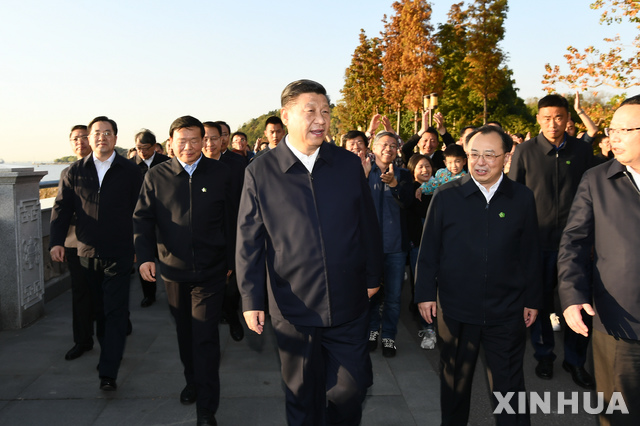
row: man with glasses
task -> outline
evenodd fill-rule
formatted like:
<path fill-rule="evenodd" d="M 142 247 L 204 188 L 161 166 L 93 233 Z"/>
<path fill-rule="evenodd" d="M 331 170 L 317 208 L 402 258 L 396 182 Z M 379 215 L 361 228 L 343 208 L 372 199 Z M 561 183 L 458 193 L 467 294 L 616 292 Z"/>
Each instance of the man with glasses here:
<path fill-rule="evenodd" d="M 169 157 L 157 152 L 154 148 L 158 145 L 154 134 L 149 129 L 143 129 L 135 135 L 135 148 L 138 154 L 129 160 L 138 165 L 144 178 L 149 169 L 165 161 L 169 160 Z M 143 279 L 142 276 L 139 276 L 143 293 L 143 298 L 140 304 L 142 308 L 151 306 L 156 300 L 156 294 L 157 286 L 155 282 L 150 282 Z"/>
<path fill-rule="evenodd" d="M 604 392 L 604 401 L 613 401 L 613 392 L 619 392 L 629 413 L 624 415 L 620 409 L 600 415 L 600 424 L 635 425 L 640 424 L 640 286 L 640 263 L 638 259 L 638 239 L 640 229 L 640 95 L 625 100 L 614 114 L 609 128 L 605 130 L 616 158 L 586 172 L 578 188 L 561 241 L 558 261 L 559 277 L 559 293 L 567 325 L 577 333 L 588 337 L 591 327 L 583 320 L 583 311 L 594 317 L 592 334 L 594 365 L 597 393 Z"/>
<path fill-rule="evenodd" d="M 206 158 L 202 153 L 205 128 L 201 122 L 192 116 L 182 116 L 170 125 L 170 143 L 177 157 L 150 170 L 145 179 L 133 219 L 135 230 L 135 245 L 140 264 L 140 272 L 144 280 L 156 281 L 155 247 L 159 250 L 160 272 L 165 283 L 171 313 L 175 320 L 180 356 L 184 369 L 186 385 L 179 396 L 182 404 L 196 403 L 198 425 L 216 425 L 215 414 L 219 406 L 220 390 L 219 372 L 220 350 L 218 326 L 221 310 L 226 276 L 233 267 L 233 246 L 235 225 L 230 193 L 231 177 L 229 168 L 221 162 Z"/>
<path fill-rule="evenodd" d="M 438 314 L 438 333 L 442 340 L 440 350 L 441 408 L 443 425 L 464 425 L 468 423 L 472 382 L 480 346 L 484 349 L 491 390 L 506 397 L 507 392 L 524 392 L 523 360 L 526 344 L 526 328 L 534 323 L 542 301 L 541 259 L 534 196 L 528 188 L 507 178 L 503 173 L 513 142 L 510 136 L 498 127 L 487 125 L 474 130 L 467 139 L 470 174 L 436 189 L 426 218 L 416 269 L 415 300 L 422 316 L 430 325 Z M 497 424 L 529 424 L 528 414 L 518 414 L 517 398 L 511 398 L 511 406 L 517 414 L 498 413 Z M 497 397 L 492 397 L 492 405 L 497 407 Z"/>
<path fill-rule="evenodd" d="M 96 334 L 101 347 L 99 366 L 100 389 L 114 392 L 117 388 L 116 380 L 124 350 L 128 324 L 129 284 L 134 255 L 132 215 L 137 201 L 143 177 L 137 166 L 115 152 L 117 137 L 117 124 L 106 116 L 98 116 L 88 124 L 89 140 L 93 153 L 74 163 L 64 177 L 52 211 L 50 236 L 51 260 L 62 262 L 64 258 L 64 243 L 72 218 L 75 214 L 80 263 L 93 290 L 96 321 Z"/>
<path fill-rule="evenodd" d="M 538 363 L 534 371 L 539 378 L 549 380 L 553 378 L 553 363 L 556 357 L 554 353 L 554 333 L 549 315 L 555 311 L 554 304 L 555 288 L 557 284 L 557 257 L 561 234 L 566 224 L 571 204 L 583 173 L 593 165 L 593 155 L 591 145 L 568 135 L 565 131 L 569 117 L 569 105 L 565 98 L 555 93 L 539 99 L 537 121 L 541 128 L 541 133 L 517 146 L 513 155 L 509 172 L 510 178 L 529 187 L 534 192 L 543 256 L 544 305 L 531 331 L 531 340 L 535 351 L 534 356 Z M 591 389 L 595 386 L 593 378 L 584 368 L 588 346 L 588 339 L 568 329 L 564 331 L 564 360 L 561 366 L 571 374 L 573 381 L 582 388 Z"/>
<path fill-rule="evenodd" d="M 376 350 L 379 336 L 381 340 L 383 357 L 395 357 L 397 349 L 395 343 L 400 312 L 400 301 L 406 261 L 410 245 L 407 227 L 406 209 L 415 201 L 412 179 L 407 169 L 392 167 L 397 157 L 399 144 L 397 134 L 384 130 L 376 135 L 373 144 L 374 161 L 369 171 L 365 168 L 383 240 L 384 261 L 383 265 L 384 277 L 384 293 L 375 295 L 370 306 L 369 350 Z"/>

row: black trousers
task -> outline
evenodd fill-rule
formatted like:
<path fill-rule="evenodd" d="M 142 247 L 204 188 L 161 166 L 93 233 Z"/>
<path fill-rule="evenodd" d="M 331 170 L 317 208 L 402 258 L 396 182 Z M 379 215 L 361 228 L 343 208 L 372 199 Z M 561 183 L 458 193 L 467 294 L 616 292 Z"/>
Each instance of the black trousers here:
<path fill-rule="evenodd" d="M 362 404 L 366 395 L 366 390 L 372 383 L 372 367 L 367 347 L 368 337 L 369 316 L 367 311 L 352 321 L 335 327 L 309 327 L 297 326 L 285 321 L 271 318 L 279 348 L 282 376 L 285 386 L 287 419 L 290 426 L 307 425 L 359 425 L 362 415 Z"/>
<path fill-rule="evenodd" d="M 81 266 L 79 257 L 75 248 L 65 248 L 65 257 L 66 257 L 71 279 L 72 307 L 72 321 L 73 339 L 75 344 L 92 347 L 94 343 L 93 341 L 94 329 L 94 310 L 92 290 L 84 270 Z"/>
<path fill-rule="evenodd" d="M 240 295 L 237 283 L 235 271 L 234 270 L 228 278 L 225 288 L 223 307 L 224 316 L 229 324 L 239 323 L 240 321 L 238 311 L 240 299 Z"/>
<path fill-rule="evenodd" d="M 215 413 L 219 407 L 220 389 L 219 371 L 220 357 L 220 346 L 218 324 L 221 313 L 226 275 L 221 273 L 220 277 L 204 282 L 191 283 L 187 282 L 174 282 L 165 280 L 166 290 L 171 313 L 175 320 L 180 356 L 184 369 L 184 373 L 187 384 L 195 384 L 197 391 L 197 406 L 211 411 Z"/>
<path fill-rule="evenodd" d="M 600 425 L 629 425 L 637 426 L 640 422 L 640 341 L 617 338 L 594 329 L 592 338 L 596 387 L 596 391 L 604 393 L 604 413 L 599 416 Z M 606 415 L 606 409 L 609 405 L 613 392 L 620 392 L 629 413 L 624 415 L 617 409 L 610 414 Z"/>
<path fill-rule="evenodd" d="M 123 354 L 125 346 L 129 315 L 129 302 L 130 274 L 133 263 L 133 255 L 116 258 L 92 258 L 80 257 L 80 263 L 85 272 L 87 278 L 93 289 L 94 301 L 94 308 L 96 320 L 96 334 L 101 347 L 99 370 L 100 377 L 108 377 L 116 379 Z"/>
<path fill-rule="evenodd" d="M 468 423 L 473 375 L 481 345 L 484 350 L 494 410 L 498 402 L 492 392 L 500 392 L 504 395 L 509 392 L 524 392 L 523 360 L 526 341 L 526 329 L 523 317 L 513 318 L 499 325 L 487 326 L 464 323 L 449 318 L 440 311 L 439 331 L 442 341 L 440 352 L 441 403 L 442 425 L 464 425 Z M 518 414 L 517 395 L 511 398 L 511 406 L 516 414 L 507 414 L 505 410 L 495 416 L 497 425 L 530 425 L 529 414 Z"/>

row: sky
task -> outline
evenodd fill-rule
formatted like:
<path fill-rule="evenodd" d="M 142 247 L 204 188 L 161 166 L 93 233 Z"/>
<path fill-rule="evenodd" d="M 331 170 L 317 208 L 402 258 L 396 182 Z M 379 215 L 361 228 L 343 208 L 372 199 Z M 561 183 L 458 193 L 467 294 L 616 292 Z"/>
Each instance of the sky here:
<path fill-rule="evenodd" d="M 230 124 L 232 131 L 251 119 L 278 108 L 281 90 L 290 82 L 302 78 L 316 80 L 325 86 L 332 100 L 337 101 L 362 27 L 369 37 L 380 36 L 383 15 L 393 15 L 392 0 L 258 1 L 180 0 L 113 0 L 106 2 L 59 0 L 1 0 L 0 11 L 3 23 L 0 27 L 0 157 L 7 162 L 41 162 L 72 154 L 68 142 L 69 129 L 76 124 L 86 124 L 95 116 L 106 115 L 118 122 L 118 146 L 128 148 L 134 145 L 133 137 L 142 127 L 152 130 L 160 141 L 166 140 L 171 122 L 182 115 L 193 115 L 202 121 L 223 120 Z M 545 63 L 565 65 L 566 46 L 603 45 L 602 38 L 620 33 L 624 40 L 631 41 L 637 30 L 631 25 L 603 26 L 599 24 L 600 12 L 589 9 L 590 0 L 511 0 L 505 24 L 506 34 L 501 47 L 507 55 L 520 96 L 525 99 L 544 95 L 541 82 Z M 452 1 L 433 1 L 432 24 L 444 23 Z"/>

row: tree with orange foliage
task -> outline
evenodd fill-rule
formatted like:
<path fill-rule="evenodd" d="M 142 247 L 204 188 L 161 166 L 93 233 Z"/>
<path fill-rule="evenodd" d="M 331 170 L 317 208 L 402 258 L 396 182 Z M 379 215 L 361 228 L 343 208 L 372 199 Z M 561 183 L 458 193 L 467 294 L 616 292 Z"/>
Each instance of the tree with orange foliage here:
<path fill-rule="evenodd" d="M 565 56 L 570 71 L 566 74 L 562 74 L 559 65 L 552 66 L 546 63 L 542 82 L 546 91 L 550 93 L 555 90 L 555 85 L 559 83 L 567 84 L 571 89 L 585 90 L 602 86 L 607 86 L 618 89 L 624 89 L 640 85 L 640 79 L 638 73 L 640 69 L 640 34 L 632 41 L 630 50 L 625 50 L 619 36 L 603 39 L 612 45 L 609 51 L 601 52 L 593 46 L 586 47 L 582 53 L 572 45 L 567 48 L 568 52 Z M 620 23 L 625 20 L 635 24 L 640 31 L 640 18 L 637 14 L 640 10 L 640 3 L 632 0 L 596 0 L 590 6 L 593 10 L 604 9 L 599 22 L 609 25 L 613 23 Z"/>
<path fill-rule="evenodd" d="M 496 98 L 502 89 L 508 84 L 509 72 L 503 64 L 506 57 L 498 45 L 504 38 L 504 21 L 508 9 L 507 0 L 476 0 L 467 10 L 468 21 L 467 34 L 467 55 L 464 60 L 469 64 L 469 69 L 465 77 L 464 86 L 471 90 L 472 94 L 479 96 L 483 103 L 483 122 L 487 123 L 488 111 L 488 100 Z"/>
<path fill-rule="evenodd" d="M 356 48 L 352 56 L 352 61 L 345 73 L 345 83 L 341 91 L 343 97 L 340 104 L 343 110 L 339 110 L 341 121 L 341 128 L 349 130 L 359 127 L 365 128 L 371 116 L 375 114 L 382 106 L 384 102 L 383 93 L 382 67 L 381 58 L 380 39 L 376 38 L 368 39 L 365 32 L 362 28 L 359 37 L 360 43 Z"/>
<path fill-rule="evenodd" d="M 385 15 L 383 19 L 385 29 L 382 34 L 382 47 L 383 53 L 382 62 L 385 87 L 384 96 L 388 104 L 394 107 L 401 107 L 415 112 L 421 110 L 423 106 L 423 95 L 439 91 L 442 75 L 438 65 L 437 48 L 433 34 L 433 27 L 430 22 L 432 11 L 430 3 L 424 0 L 404 0 L 394 2 L 392 6 L 395 11 L 395 15 L 391 16 L 389 21 Z"/>

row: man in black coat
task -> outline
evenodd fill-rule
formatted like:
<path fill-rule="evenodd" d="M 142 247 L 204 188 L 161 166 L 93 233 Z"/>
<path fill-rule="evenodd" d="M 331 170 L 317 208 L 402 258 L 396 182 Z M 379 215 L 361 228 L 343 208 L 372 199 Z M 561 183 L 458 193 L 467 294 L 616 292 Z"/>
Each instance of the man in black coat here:
<path fill-rule="evenodd" d="M 583 173 L 593 165 L 593 155 L 591 145 L 568 135 L 565 130 L 569 116 L 567 99 L 559 95 L 553 94 L 539 99 L 537 120 L 541 128 L 541 133 L 516 147 L 511 163 L 509 173 L 510 178 L 530 188 L 534 193 L 539 226 L 541 247 L 543 254 L 543 282 L 544 306 L 531 330 L 531 341 L 534 348 L 534 356 L 538 363 L 534 371 L 539 378 L 550 380 L 553 376 L 553 363 L 556 357 L 554 353 L 555 340 L 550 318 L 550 314 L 554 312 L 555 289 L 557 284 L 557 258 L 560 238 L 568 217 L 571 204 Z M 564 355 L 563 368 L 570 373 L 575 383 L 582 387 L 589 389 L 594 387 L 593 377 L 583 368 L 587 357 L 588 339 L 575 333 L 571 330 L 564 330 Z"/>
<path fill-rule="evenodd" d="M 221 310 L 226 276 L 233 267 L 233 251 L 231 243 L 235 227 L 230 189 L 231 180 L 229 168 L 220 162 L 209 159 L 202 154 L 204 127 L 200 121 L 189 115 L 175 119 L 170 128 L 170 142 L 177 157 L 152 169 L 146 175 L 134 216 L 135 245 L 140 264 L 140 272 L 144 279 L 152 282 L 156 280 L 155 254 L 156 246 L 159 254 L 160 272 L 165 283 L 171 312 L 175 320 L 180 355 L 187 384 L 179 397 L 183 404 L 197 403 L 198 425 L 216 425 L 215 414 L 219 405 L 220 390 L 219 373 L 220 352 L 218 326 Z"/>
<path fill-rule="evenodd" d="M 445 167 L 444 154 L 440 147 L 439 137 L 441 136 L 444 144 L 447 146 L 456 142 L 453 138 L 447 131 L 444 122 L 443 114 L 439 112 L 434 115 L 434 120 L 436 121 L 437 129 L 429 125 L 429 113 L 428 111 L 423 114 L 422 121 L 422 126 L 418 133 L 412 136 L 402 147 L 402 158 L 406 167 L 411 157 L 416 146 L 418 147 L 419 153 L 432 159 L 434 166 L 433 174 L 435 175 L 436 171 Z"/>
<path fill-rule="evenodd" d="M 96 333 L 101 346 L 99 369 L 100 389 L 113 392 L 117 387 L 116 380 L 124 350 L 129 316 L 129 280 L 134 258 L 132 216 L 140 190 L 142 175 L 135 165 L 115 152 L 117 137 L 117 124 L 103 115 L 94 119 L 88 124 L 89 140 L 93 153 L 75 162 L 64 177 L 52 211 L 50 241 L 52 260 L 61 262 L 64 258 L 64 243 L 72 217 L 75 213 L 77 245 L 81 266 L 93 288 L 94 302 L 97 328 Z"/>
<path fill-rule="evenodd" d="M 583 312 L 594 317 L 592 338 L 596 387 L 597 392 L 603 392 L 605 401 L 613 401 L 614 392 L 620 392 L 630 414 L 624 414 L 619 410 L 600 414 L 600 424 L 640 425 L 640 263 L 638 259 L 638 238 L 640 231 L 640 96 L 635 96 L 624 101 L 614 115 L 607 133 L 616 158 L 587 171 L 578 188 L 561 241 L 558 261 L 560 298 L 567 324 L 577 333 L 588 336 L 589 328 L 583 319 Z"/>
<path fill-rule="evenodd" d="M 135 135 L 135 148 L 138 154 L 129 160 L 138 165 L 144 177 L 149 169 L 168 160 L 168 156 L 156 152 L 155 148 L 157 143 L 155 135 L 149 129 L 143 129 Z M 143 307 L 150 307 L 156 300 L 156 283 L 144 280 L 139 274 L 143 294 L 143 298 L 140 304 Z"/>
<path fill-rule="evenodd" d="M 311 80 L 300 80 L 287 85 L 281 96 L 281 116 L 289 131 L 285 139 L 247 167 L 239 214 L 236 264 L 245 320 L 249 328 L 259 334 L 263 333 L 265 318 L 265 300 L 268 296 L 272 324 L 277 338 L 285 387 L 287 417 L 289 425 L 359 424 L 366 390 L 372 383 L 372 372 L 367 343 L 369 298 L 379 288 L 382 260 L 382 244 L 372 199 L 359 157 L 324 141 L 330 125 L 330 106 L 324 87 Z"/>
<path fill-rule="evenodd" d="M 484 349 L 492 390 L 506 396 L 507 392 L 524 392 L 523 358 L 526 344 L 526 330 L 535 320 L 542 301 L 541 263 L 534 197 L 529 189 L 508 179 L 502 172 L 513 143 L 511 137 L 495 126 L 484 126 L 471 133 L 467 148 L 469 156 L 469 175 L 440 187 L 434 194 L 427 215 L 416 269 L 415 300 L 426 323 L 432 323 L 437 313 L 436 302 L 439 298 L 441 310 L 438 326 L 442 344 L 440 348 L 442 425 L 468 424 L 471 386 L 480 345 Z M 510 414 L 498 413 L 498 424 L 529 424 L 528 414 Z M 510 405 L 518 413 L 514 397 Z M 498 400 L 493 396 L 492 402 L 495 409 Z"/>

